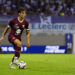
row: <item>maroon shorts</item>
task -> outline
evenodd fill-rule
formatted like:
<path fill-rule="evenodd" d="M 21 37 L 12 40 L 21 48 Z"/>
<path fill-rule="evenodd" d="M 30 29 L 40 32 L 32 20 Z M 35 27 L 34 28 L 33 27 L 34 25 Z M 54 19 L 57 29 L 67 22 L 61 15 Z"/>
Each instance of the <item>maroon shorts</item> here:
<path fill-rule="evenodd" d="M 17 38 L 11 35 L 12 36 L 8 36 L 8 38 L 9 42 L 13 44 L 14 42 Z"/>
<path fill-rule="evenodd" d="M 14 43 L 15 40 L 17 39 L 21 41 L 21 39 L 16 37 L 12 35 L 10 36 L 9 34 L 8 38 L 9 42 L 13 45 L 15 50 L 18 51 L 22 50 L 21 49 L 21 47 L 19 47 L 15 44 Z"/>

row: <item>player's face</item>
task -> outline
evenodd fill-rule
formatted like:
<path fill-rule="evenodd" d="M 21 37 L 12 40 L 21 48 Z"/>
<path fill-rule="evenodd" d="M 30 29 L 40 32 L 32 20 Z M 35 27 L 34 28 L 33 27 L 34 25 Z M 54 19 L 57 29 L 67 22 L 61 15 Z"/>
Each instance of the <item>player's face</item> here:
<path fill-rule="evenodd" d="M 19 15 L 23 20 L 26 15 L 26 12 L 25 11 L 21 11 L 23 12 L 19 13 Z"/>

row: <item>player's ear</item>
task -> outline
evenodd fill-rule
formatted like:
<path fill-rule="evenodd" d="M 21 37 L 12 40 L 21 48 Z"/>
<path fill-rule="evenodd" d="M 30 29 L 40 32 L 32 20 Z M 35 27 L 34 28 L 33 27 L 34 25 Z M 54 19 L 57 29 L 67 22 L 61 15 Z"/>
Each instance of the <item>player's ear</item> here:
<path fill-rule="evenodd" d="M 20 16 L 20 13 L 17 14 Z"/>

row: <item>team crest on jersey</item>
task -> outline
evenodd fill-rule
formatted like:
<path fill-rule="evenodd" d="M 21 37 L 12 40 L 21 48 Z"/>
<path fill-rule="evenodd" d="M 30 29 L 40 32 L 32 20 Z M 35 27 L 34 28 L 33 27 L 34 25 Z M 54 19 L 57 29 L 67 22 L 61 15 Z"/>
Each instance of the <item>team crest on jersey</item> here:
<path fill-rule="evenodd" d="M 22 25 L 23 29 L 25 26 L 26 25 Z"/>
<path fill-rule="evenodd" d="M 14 27 L 16 29 L 20 28 L 19 27 L 18 24 L 15 24 Z"/>

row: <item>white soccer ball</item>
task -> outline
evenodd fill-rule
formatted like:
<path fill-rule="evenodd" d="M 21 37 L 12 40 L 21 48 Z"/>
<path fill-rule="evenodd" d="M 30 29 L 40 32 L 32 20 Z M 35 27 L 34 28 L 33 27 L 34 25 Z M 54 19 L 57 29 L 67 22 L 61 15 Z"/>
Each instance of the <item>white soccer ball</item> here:
<path fill-rule="evenodd" d="M 20 70 L 21 69 L 25 69 L 26 67 L 26 62 L 22 61 L 21 61 L 18 66 Z"/>

